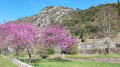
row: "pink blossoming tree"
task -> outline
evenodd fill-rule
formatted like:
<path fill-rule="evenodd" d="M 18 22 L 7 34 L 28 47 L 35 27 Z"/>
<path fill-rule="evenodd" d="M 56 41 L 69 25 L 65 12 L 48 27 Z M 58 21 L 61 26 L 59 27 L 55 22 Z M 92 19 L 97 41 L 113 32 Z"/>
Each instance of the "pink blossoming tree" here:
<path fill-rule="evenodd" d="M 44 47 L 50 46 L 54 46 L 61 47 L 61 49 L 65 50 L 68 49 L 72 49 L 71 46 L 71 45 L 75 45 L 76 44 L 75 40 L 77 39 L 70 37 L 69 32 L 64 28 L 66 27 L 62 27 L 58 25 L 54 25 L 52 26 L 47 28 L 41 32 L 42 38 L 43 36 L 43 40 L 44 42 L 43 43 Z"/>
<path fill-rule="evenodd" d="M 1 44 L 2 42 L 2 41 L 8 38 L 9 38 L 9 40 L 10 44 L 16 46 L 18 52 L 20 50 L 18 49 L 24 45 L 24 49 L 26 47 L 28 55 L 29 55 L 30 61 L 31 63 L 31 53 L 29 51 L 29 47 L 30 49 L 32 42 L 33 44 L 35 40 L 36 42 L 37 36 L 36 38 L 37 32 L 37 27 L 32 25 L 33 24 L 27 23 L 23 23 L 13 22 L 15 23 L 8 22 L 10 23 L 5 23 L 1 25 L 0 26 L 0 34 L 2 37 L 0 40 Z"/>

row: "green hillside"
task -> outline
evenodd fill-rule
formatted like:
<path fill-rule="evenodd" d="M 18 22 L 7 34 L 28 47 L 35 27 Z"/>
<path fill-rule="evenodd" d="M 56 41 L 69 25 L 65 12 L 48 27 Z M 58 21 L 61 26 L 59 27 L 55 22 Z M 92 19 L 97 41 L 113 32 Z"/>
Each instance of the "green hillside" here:
<path fill-rule="evenodd" d="M 110 23 L 111 23 L 110 27 L 111 25 L 111 34 L 112 36 L 118 34 L 116 33 L 120 32 L 119 27 L 120 29 L 120 17 L 118 15 L 117 6 L 118 5 L 114 3 L 112 4 L 105 4 L 94 7 L 94 6 L 89 8 L 85 10 L 80 10 L 78 7 L 77 10 L 73 12 L 73 17 L 70 19 L 65 20 L 64 23 L 63 23 L 60 25 L 66 26 L 67 26 L 67 27 L 70 31 L 72 35 L 76 36 L 80 36 L 80 37 L 82 40 L 83 41 L 87 38 L 102 38 L 104 35 L 103 28 L 102 24 L 103 26 L 102 20 L 104 16 L 105 10 L 106 9 L 107 9 L 106 13 L 109 13 L 111 16 Z"/>

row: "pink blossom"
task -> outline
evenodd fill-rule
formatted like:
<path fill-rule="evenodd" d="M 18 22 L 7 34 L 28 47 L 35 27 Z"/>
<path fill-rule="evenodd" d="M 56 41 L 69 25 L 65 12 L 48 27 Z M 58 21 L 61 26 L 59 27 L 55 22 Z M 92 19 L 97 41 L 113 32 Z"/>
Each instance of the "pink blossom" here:
<path fill-rule="evenodd" d="M 11 39 L 10 38 L 11 44 L 18 46 L 17 45 L 27 44 L 29 46 L 35 41 L 37 37 L 36 38 L 37 32 L 37 27 L 32 25 L 29 23 L 24 23 L 12 22 L 14 23 L 9 22 L 7 23 L 5 22 L 4 24 L 0 25 L 0 34 L 2 37 L 0 40 L 1 41 L 5 39 L 9 36 Z"/>
<path fill-rule="evenodd" d="M 45 47 L 46 46 L 59 46 L 64 50 L 70 48 L 71 50 L 71 45 L 75 45 L 76 44 L 75 41 L 76 39 L 69 36 L 68 31 L 64 28 L 66 27 L 56 26 L 58 25 L 54 25 L 50 27 L 49 27 L 41 32 L 42 37 L 43 36 L 45 44 L 44 42 Z"/>

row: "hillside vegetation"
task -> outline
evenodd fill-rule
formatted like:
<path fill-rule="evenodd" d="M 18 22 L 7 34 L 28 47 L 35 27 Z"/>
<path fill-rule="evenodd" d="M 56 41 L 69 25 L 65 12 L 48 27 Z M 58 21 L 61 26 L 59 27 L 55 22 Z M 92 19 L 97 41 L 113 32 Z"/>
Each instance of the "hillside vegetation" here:
<path fill-rule="evenodd" d="M 21 18 L 16 21 L 21 22 L 32 22 L 32 23 L 37 25 L 39 26 L 41 30 L 45 27 L 47 27 L 51 25 L 57 24 L 61 24 L 62 26 L 66 26 L 69 30 L 72 35 L 78 37 L 78 35 L 80 39 L 82 39 L 83 43 L 86 39 L 87 38 L 91 39 L 98 38 L 96 39 L 104 37 L 103 21 L 102 21 L 105 16 L 108 20 L 108 15 L 110 15 L 110 22 L 111 32 L 110 34 L 112 37 L 120 32 L 120 16 L 119 18 L 117 9 L 118 8 L 116 3 L 111 3 L 113 4 L 103 4 L 95 7 L 93 6 L 85 10 L 80 10 L 78 7 L 77 10 L 73 10 L 72 8 L 57 6 L 48 6 L 46 7 L 38 13 L 38 14 L 27 17 Z M 103 15 L 106 13 L 107 16 Z"/>
<path fill-rule="evenodd" d="M 104 5 L 100 5 L 95 7 L 94 6 L 89 8 L 85 10 L 80 10 L 78 7 L 76 11 L 75 10 L 73 14 L 75 15 L 72 17 L 73 18 L 67 20 L 60 25 L 66 26 L 67 26 L 67 27 L 70 31 L 72 35 L 77 36 L 81 36 L 79 37 L 83 40 L 81 41 L 85 41 L 86 38 L 102 38 L 104 36 L 103 27 L 102 19 L 104 18 L 105 8 L 106 10 L 107 15 L 109 12 L 110 16 L 111 19 L 110 20 L 111 26 L 110 24 L 111 28 L 111 33 L 110 33 L 112 36 L 118 34 L 116 33 L 120 32 L 119 27 L 120 29 L 120 17 L 118 16 L 117 5 L 118 4 L 102 4 Z"/>

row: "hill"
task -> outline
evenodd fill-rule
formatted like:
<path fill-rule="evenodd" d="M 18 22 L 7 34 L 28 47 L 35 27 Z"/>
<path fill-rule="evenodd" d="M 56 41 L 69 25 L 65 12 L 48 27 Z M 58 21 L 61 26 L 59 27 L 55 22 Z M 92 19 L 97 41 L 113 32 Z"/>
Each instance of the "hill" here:
<path fill-rule="evenodd" d="M 93 38 L 91 39 L 98 38 L 96 39 L 104 37 L 105 32 L 104 34 L 103 20 L 105 16 L 106 20 L 105 22 L 108 22 L 109 17 L 107 16 L 110 15 L 110 25 L 111 29 L 110 36 L 112 37 L 118 33 L 119 31 L 120 33 L 119 27 L 120 29 L 120 17 L 118 15 L 117 6 L 118 5 L 114 3 L 112 4 L 103 4 L 95 7 L 93 6 L 85 10 L 81 10 L 77 8 L 76 12 L 75 10 L 74 12 L 74 16 L 69 20 L 67 20 L 63 23 L 62 24 L 63 26 L 67 26 L 70 30 L 72 34 L 72 35 L 77 36 L 81 36 L 79 37 L 83 40 L 81 41 L 85 41 L 87 37 L 88 38 Z"/>
<path fill-rule="evenodd" d="M 66 26 L 70 31 L 72 35 L 77 37 L 79 36 L 82 41 L 85 41 L 87 37 L 88 38 L 100 38 L 104 37 L 104 32 L 103 25 L 102 21 L 103 17 L 106 17 L 106 19 L 109 13 L 111 20 L 110 18 L 111 34 L 110 32 L 111 36 L 112 37 L 118 33 L 119 31 L 120 33 L 120 17 L 118 15 L 117 6 L 118 5 L 114 3 L 112 4 L 103 4 L 95 7 L 93 6 L 85 10 L 80 10 L 78 7 L 77 10 L 73 10 L 72 8 L 57 6 L 48 6 L 46 7 L 38 13 L 38 14 L 27 17 L 21 18 L 16 21 L 23 22 L 32 22 L 34 24 L 38 25 L 40 28 L 41 29 L 45 27 L 46 27 L 50 26 L 48 25 L 59 24 L 63 26 Z M 104 15 L 106 12 L 106 16 Z"/>

